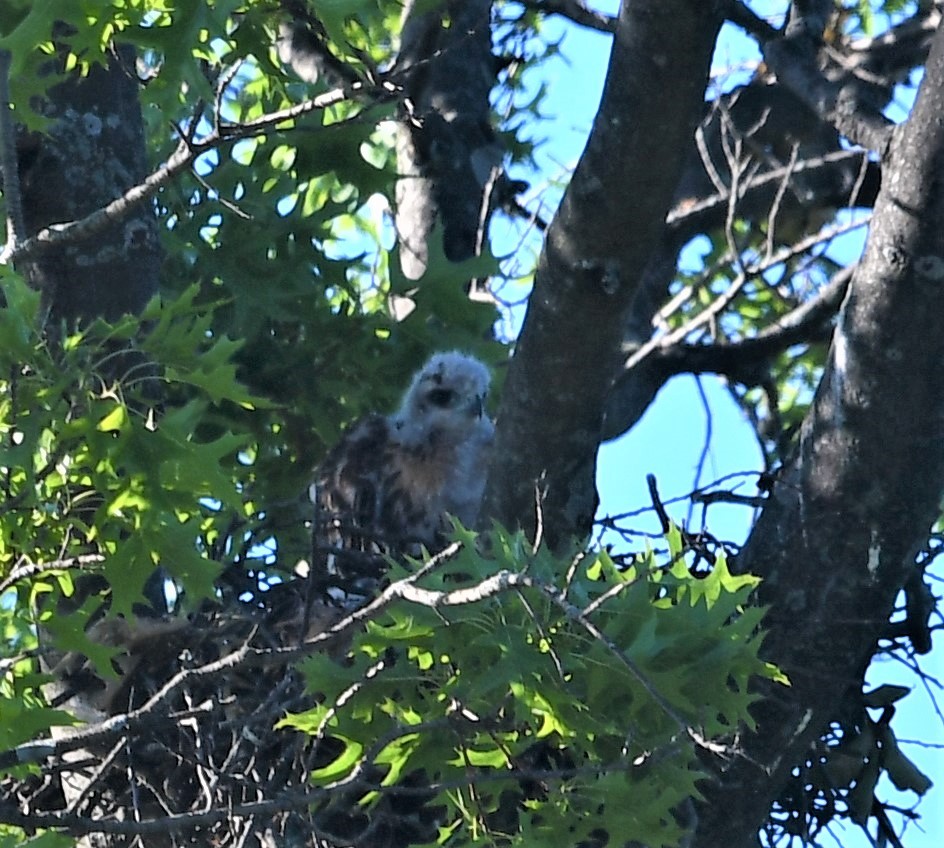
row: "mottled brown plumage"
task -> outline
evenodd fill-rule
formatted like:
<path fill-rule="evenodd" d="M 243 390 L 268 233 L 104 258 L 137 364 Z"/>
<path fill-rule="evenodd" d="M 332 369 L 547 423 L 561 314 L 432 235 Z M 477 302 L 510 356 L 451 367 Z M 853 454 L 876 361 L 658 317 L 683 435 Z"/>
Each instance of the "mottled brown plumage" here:
<path fill-rule="evenodd" d="M 418 554 L 423 546 L 432 551 L 441 546 L 447 515 L 455 515 L 466 527 L 475 523 L 484 487 L 487 458 L 495 426 L 483 411 L 489 384 L 489 372 L 478 360 L 457 352 L 435 354 L 414 377 L 398 412 L 389 416 L 373 413 L 352 424 L 318 468 L 310 493 L 316 508 L 313 537 L 313 580 L 333 594 L 363 595 L 375 587 L 385 568 L 385 555 Z"/>

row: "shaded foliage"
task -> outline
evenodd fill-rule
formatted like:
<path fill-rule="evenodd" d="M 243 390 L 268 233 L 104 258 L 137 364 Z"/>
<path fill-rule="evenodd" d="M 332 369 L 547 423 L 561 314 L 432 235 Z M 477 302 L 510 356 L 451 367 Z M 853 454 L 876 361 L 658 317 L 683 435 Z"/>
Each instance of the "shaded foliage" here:
<path fill-rule="evenodd" d="M 479 31 L 468 64 L 494 108 L 479 99 L 450 124 L 467 46 L 459 4 L 229 0 L 201 3 L 3 3 L 0 50 L 8 53 L 27 226 L 7 247 L 0 326 L 0 616 L 4 629 L 0 715 L 3 845 L 45 826 L 27 845 L 64 845 L 100 826 L 112 844 L 204 844 L 210 836 L 223 844 L 587 844 L 676 844 L 695 824 L 690 813 L 698 779 L 739 754 L 738 737 L 752 732 L 750 675 L 784 683 L 757 657 L 760 614 L 709 533 L 663 526 L 666 556 L 638 551 L 633 527 L 605 521 L 632 540 L 628 551 L 572 550 L 573 525 L 548 527 L 558 552 L 496 528 L 477 537 L 457 527 L 458 548 L 432 561 L 390 564 L 389 584 L 374 605 L 352 613 L 305 590 L 311 511 L 305 492 L 312 469 L 348 423 L 367 410 L 391 410 L 408 374 L 435 348 L 462 348 L 499 367 L 507 360 L 495 326 L 533 279 L 547 220 L 566 181 L 535 172 L 548 90 L 535 80 L 559 49 L 546 35 L 556 12 L 611 33 L 617 21 L 573 3 L 492 4 L 492 58 Z M 713 89 L 691 148 L 665 157 L 684 164 L 671 208 L 640 279 L 628 281 L 596 255 L 557 272 L 578 291 L 635 285 L 619 348 L 593 378 L 609 390 L 603 437 L 629 430 L 672 375 L 719 373 L 754 425 L 766 472 L 755 505 L 785 479 L 827 361 L 828 342 L 852 273 L 841 237 L 864 226 L 879 189 L 881 158 L 849 147 L 849 137 L 882 138 L 882 116 L 926 58 L 939 7 L 935 3 L 786 3 L 782 29 L 733 2 L 725 13 L 769 53 L 766 63 Z M 930 784 L 900 749 L 890 722 L 900 691 L 862 692 L 858 681 L 782 787 L 764 830 L 769 843 L 812 839 L 841 819 L 893 833 L 880 779 L 920 796 Z M 902 608 L 875 633 L 883 646 L 930 650 L 934 596 L 924 577 L 937 555 L 933 537 L 907 582 Z M 131 164 L 107 173 L 69 161 L 68 144 L 119 162 L 95 128 L 104 120 L 136 126 L 144 119 Z M 404 120 L 417 150 L 424 214 L 404 219 Z M 113 200 L 112 220 L 146 222 L 146 239 L 92 220 L 84 230 L 59 226 Z M 546 413 L 533 423 L 595 450 L 602 436 Z M 528 511 L 515 524 L 539 523 L 542 479 L 507 480 L 492 485 L 522 488 Z M 424 275 L 404 273 L 398 254 L 409 236 L 424 246 Z M 809 57 L 821 62 L 808 93 L 786 85 Z M 818 106 L 837 102 L 836 89 L 852 93 L 854 121 Z M 538 437 L 531 440 L 552 474 L 573 475 Z M 143 178 L 143 136 L 153 173 L 146 193 L 120 197 Z M 543 411 L 558 374 L 532 381 Z M 105 279 L 119 296 L 114 310 L 94 293 Z M 94 100 L 110 84 L 126 94 L 107 106 Z M 577 370 L 588 367 L 573 348 L 556 351 Z M 160 297 L 131 318 L 153 292 L 161 258 Z M 0 212 L 13 218 L 7 182 Z"/>

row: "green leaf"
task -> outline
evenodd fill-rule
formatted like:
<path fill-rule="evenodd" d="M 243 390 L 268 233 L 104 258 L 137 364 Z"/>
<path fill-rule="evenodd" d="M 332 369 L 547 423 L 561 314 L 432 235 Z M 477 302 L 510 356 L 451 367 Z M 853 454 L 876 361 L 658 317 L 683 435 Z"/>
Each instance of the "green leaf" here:
<path fill-rule="evenodd" d="M 47 831 L 42 833 L 35 834 L 28 837 L 23 833 L 15 833 L 11 836 L 0 831 L 0 848 L 75 848 L 75 838 L 53 831 Z"/>
<path fill-rule="evenodd" d="M 452 765 L 461 766 L 468 765 L 473 767 L 484 768 L 504 769 L 510 766 L 509 759 L 503 748 L 497 745 L 476 749 L 464 746 L 452 761 Z"/>
<path fill-rule="evenodd" d="M 23 699 L 0 698 L 0 750 L 10 750 L 25 742 L 48 734 L 53 727 L 67 727 L 77 725 L 77 719 L 61 710 L 27 704 Z"/>
<path fill-rule="evenodd" d="M 322 785 L 329 784 L 346 776 L 360 762 L 363 752 L 363 746 L 357 742 L 332 734 L 331 740 L 344 744 L 341 752 L 329 763 L 312 771 L 311 776 L 313 783 Z"/>
<path fill-rule="evenodd" d="M 106 413 L 96 424 L 96 428 L 101 432 L 105 432 L 120 431 L 127 422 L 127 411 L 123 404 L 116 404 L 111 411 Z"/>
<path fill-rule="evenodd" d="M 759 584 L 760 580 L 752 575 L 733 575 L 728 569 L 726 560 L 723 551 L 718 554 L 716 561 L 708 575 L 702 579 L 693 579 L 688 584 L 688 592 L 690 601 L 693 605 L 703 599 L 709 608 L 723 597 L 735 600 L 735 596 L 743 598 L 742 591 L 754 589 Z"/>
<path fill-rule="evenodd" d="M 0 338 L 7 356 L 20 359 L 31 359 L 38 340 L 37 325 L 41 293 L 30 288 L 20 276 L 12 273 L 8 268 L 0 266 L 0 289 L 4 305 L 0 310 Z"/>
<path fill-rule="evenodd" d="M 375 761 L 378 765 L 388 766 L 388 770 L 380 785 L 387 786 L 395 785 L 400 778 L 410 769 L 410 760 L 420 746 L 420 735 L 415 733 L 407 733 L 385 745 L 377 754 Z"/>

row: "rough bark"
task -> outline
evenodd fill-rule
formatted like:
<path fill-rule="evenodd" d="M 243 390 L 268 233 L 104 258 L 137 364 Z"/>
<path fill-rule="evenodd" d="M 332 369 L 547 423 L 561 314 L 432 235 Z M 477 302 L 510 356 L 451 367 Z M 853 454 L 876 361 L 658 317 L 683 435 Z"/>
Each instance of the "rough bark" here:
<path fill-rule="evenodd" d="M 751 845 L 780 787 L 835 715 L 842 701 L 858 688 L 900 589 L 914 568 L 914 555 L 939 511 L 944 469 L 940 441 L 944 418 L 944 338 L 938 326 L 944 305 L 944 123 L 944 32 L 936 36 L 916 105 L 908 121 L 896 130 L 883 168 L 883 187 L 877 201 L 867 249 L 841 311 L 827 368 L 802 432 L 798 459 L 778 482 L 736 565 L 764 578 L 758 600 L 770 606 L 765 654 L 791 676 L 791 687 L 767 686 L 755 711 L 757 729 L 742 739 L 743 756 L 719 770 L 717 783 L 707 786 L 695 846 Z"/>
<path fill-rule="evenodd" d="M 51 88 L 41 110 L 50 123 L 48 133 L 23 133 L 18 146 L 26 233 L 29 237 L 47 226 L 76 220 L 107 204 L 144 179 L 148 172 L 133 49 L 115 48 L 107 67 L 94 66 L 86 78 L 73 74 Z M 62 321 L 71 324 L 99 317 L 110 319 L 139 311 L 157 290 L 160 257 L 156 220 L 151 205 L 144 203 L 119 222 L 111 225 L 92 240 L 50 249 L 31 259 L 35 281 L 43 290 L 46 308 L 55 327 Z"/>
<path fill-rule="evenodd" d="M 528 311 L 504 388 L 495 453 L 483 514 L 534 533 L 537 523 L 536 492 L 540 495 L 543 523 L 552 544 L 588 531 L 595 507 L 595 455 L 600 439 L 604 401 L 619 356 L 624 321 L 675 191 L 689 141 L 700 116 L 711 56 L 721 17 L 714 4 L 685 0 L 626 0 L 622 4 L 601 105 L 585 151 L 548 233 L 539 263 Z"/>
<path fill-rule="evenodd" d="M 932 36 L 942 16 L 937 8 L 928 7 L 877 37 L 840 42 L 823 55 L 822 33 L 834 6 L 833 2 L 793 3 L 787 32 L 777 30 L 739 4 L 729 5 L 728 18 L 752 34 L 772 57 L 781 57 L 782 78 L 773 79 L 767 72 L 715 101 L 701 128 L 702 152 L 693 144 L 665 227 L 628 316 L 624 344 L 632 351 L 651 339 L 653 314 L 663 305 L 668 287 L 675 278 L 679 250 L 695 235 L 724 227 L 729 200 L 710 180 L 701 156 L 707 152 L 716 175 L 729 186 L 731 165 L 725 152 L 739 138 L 745 158 L 739 165 L 737 217 L 773 228 L 780 242 L 794 241 L 845 206 L 873 207 L 879 184 L 879 166 L 866 155 L 841 146 L 833 123 L 836 116 L 822 105 L 842 99 L 868 101 L 867 112 L 872 115 L 889 105 L 895 85 L 926 60 Z M 614 439 L 634 426 L 670 376 L 688 371 L 695 351 L 679 349 L 650 356 L 617 374 L 608 402 L 603 439 Z M 725 365 L 722 372 L 738 381 L 743 375 L 758 381 L 765 374 L 756 359 L 736 368 Z M 694 372 L 714 369 L 705 359 L 728 363 L 740 352 L 732 350 L 717 355 L 698 353 Z M 853 115 L 844 117 L 847 124 L 855 125 Z M 782 44 L 789 40 L 794 58 Z M 788 189 L 777 199 L 786 179 Z M 767 221 L 775 209 L 775 221 Z"/>
<path fill-rule="evenodd" d="M 50 123 L 47 133 L 20 132 L 17 147 L 26 237 L 49 226 L 77 220 L 109 203 L 143 181 L 148 172 L 133 49 L 115 47 L 107 67 L 94 66 L 86 76 L 70 75 L 49 89 L 41 110 Z M 111 321 L 127 313 L 137 313 L 157 291 L 160 265 L 159 235 L 152 205 L 140 204 L 122 219 L 110 224 L 90 240 L 77 239 L 38 251 L 23 265 L 27 278 L 42 291 L 47 330 L 55 338 L 64 324 L 67 329 L 100 317 Z M 53 682 L 44 689 L 50 701 L 62 695 L 64 705 L 83 721 L 95 721 L 103 714 L 69 683 Z M 62 779 L 62 790 L 68 800 L 80 797 L 89 783 L 77 774 Z M 111 843 L 101 834 L 89 834 L 77 843 L 82 848 L 97 848 Z M 41 660 L 47 670 L 63 658 L 62 654 L 46 645 Z M 78 596 L 98 588 L 94 578 L 80 578 Z M 68 756 L 77 760 L 102 753 L 79 750 Z M 115 359 L 112 366 L 119 375 L 125 358 Z M 155 583 L 155 588 L 163 602 L 163 589 Z M 54 739 L 65 732 L 53 730 Z"/>
<path fill-rule="evenodd" d="M 491 52 L 490 0 L 449 0 L 431 11 L 418 11 L 408 2 L 397 71 L 403 72 L 406 95 L 398 137 L 397 231 L 400 239 L 400 264 L 409 279 L 421 278 L 428 265 L 430 239 L 441 238 L 446 258 L 458 262 L 480 254 L 491 191 L 498 180 L 502 152 L 490 125 L 491 109 L 489 95 L 495 83 L 497 66 Z"/>

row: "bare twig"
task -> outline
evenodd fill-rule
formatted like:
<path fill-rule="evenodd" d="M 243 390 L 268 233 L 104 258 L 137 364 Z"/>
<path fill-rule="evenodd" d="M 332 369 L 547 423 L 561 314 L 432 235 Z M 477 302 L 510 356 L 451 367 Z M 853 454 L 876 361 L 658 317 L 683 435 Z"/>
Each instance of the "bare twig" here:
<path fill-rule="evenodd" d="M 769 261 L 775 250 L 775 233 L 777 220 L 782 202 L 791 181 L 798 158 L 799 144 L 795 142 L 791 146 L 790 158 L 785 167 L 786 173 L 778 186 L 768 214 L 766 246 L 765 251 L 765 259 Z"/>
<path fill-rule="evenodd" d="M 697 390 L 705 415 L 706 425 L 704 438 L 696 466 L 693 489 L 697 490 L 701 484 L 701 479 L 710 449 L 713 437 L 713 418 L 711 408 L 700 375 L 694 375 Z M 691 526 L 694 503 L 691 501 L 686 519 L 686 526 Z"/>
<path fill-rule="evenodd" d="M 751 374 L 756 378 L 763 375 L 756 367 L 794 344 L 809 343 L 825 339 L 825 333 L 843 298 L 855 269 L 852 265 L 839 271 L 814 297 L 778 319 L 754 336 L 723 343 L 704 344 L 680 342 L 654 352 L 668 376 L 683 373 L 714 373 L 723 374 L 737 381 L 750 383 Z"/>
<path fill-rule="evenodd" d="M 579 0 L 526 0 L 522 5 L 550 14 L 557 14 L 567 18 L 577 24 L 598 31 L 612 34 L 616 31 L 617 23 L 616 19 L 596 10 L 590 8 Z"/>
<path fill-rule="evenodd" d="M 30 763 L 109 740 L 116 734 L 124 734 L 156 715 L 160 715 L 173 694 L 198 678 L 208 678 L 244 665 L 269 664 L 306 656 L 364 621 L 372 618 L 398 599 L 435 609 L 461 606 L 482 601 L 506 592 L 527 588 L 538 591 L 553 602 L 568 617 L 604 643 L 610 652 L 616 652 L 621 662 L 669 715 L 683 728 L 684 723 L 671 706 L 654 688 L 631 660 L 588 620 L 586 613 L 570 603 L 559 589 L 521 573 L 502 571 L 471 586 L 444 591 L 420 588 L 416 582 L 463 547 L 458 542 L 451 545 L 419 571 L 389 585 L 373 600 L 300 645 L 289 647 L 257 648 L 250 645 L 255 629 L 238 648 L 212 662 L 179 671 L 154 693 L 141 707 L 67 733 L 58 739 L 30 741 L 3 753 L 0 764 Z"/>
<path fill-rule="evenodd" d="M 741 277 L 747 277 L 740 246 L 734 231 L 734 226 L 741 194 L 741 183 L 749 159 L 742 157 L 743 137 L 733 131 L 729 115 L 722 110 L 721 122 L 725 130 L 721 136 L 722 145 L 730 174 L 730 186 L 728 194 L 728 201 L 723 231 L 731 258 Z"/>
<path fill-rule="evenodd" d="M 938 2 L 922 10 L 919 6 L 914 15 L 878 35 L 858 38 L 848 43 L 846 47 L 849 52 L 843 57 L 842 63 L 845 68 L 854 68 L 858 65 L 879 65 L 884 68 L 901 63 L 899 59 L 896 64 L 895 57 L 906 56 L 909 68 L 916 60 L 923 61 L 930 47 L 930 42 L 942 19 L 942 5 Z M 920 49 L 916 55 L 915 44 L 920 45 Z"/>
<path fill-rule="evenodd" d="M 862 168 L 867 168 L 868 164 L 867 156 L 860 150 L 839 150 L 801 161 L 792 166 L 785 166 L 767 171 L 760 175 L 753 176 L 742 185 L 742 196 L 753 190 L 762 188 L 771 183 L 779 183 L 788 176 L 830 167 L 851 160 L 859 160 Z M 687 227 L 700 220 L 701 216 L 710 215 L 718 209 L 728 205 L 730 190 L 726 189 L 692 204 L 687 201 L 670 210 L 666 218 L 666 224 L 673 228 Z M 857 190 L 850 193 L 850 201 L 854 202 Z M 862 187 L 859 181 L 857 188 Z"/>
<path fill-rule="evenodd" d="M 595 624 L 591 621 L 584 611 L 569 601 L 557 587 L 546 584 L 526 574 L 504 570 L 484 579 L 474 586 L 447 591 L 419 588 L 410 577 L 390 585 L 377 600 L 385 599 L 387 604 L 394 597 L 434 609 L 442 607 L 460 606 L 481 601 L 509 591 L 528 588 L 539 592 L 556 606 L 568 619 L 577 624 L 604 646 L 643 688 L 664 713 L 676 723 L 681 731 L 691 732 L 687 722 L 659 692 L 633 661 Z M 693 734 L 693 739 L 698 740 L 697 734 Z"/>
<path fill-rule="evenodd" d="M 126 745 L 128 740 L 123 735 L 105 756 L 98 762 L 87 783 L 80 793 L 76 797 L 69 801 L 66 807 L 66 813 L 72 813 L 77 812 L 82 804 L 89 796 L 94 789 L 97 783 L 107 771 Z"/>
<path fill-rule="evenodd" d="M 763 507 L 767 499 L 766 496 L 759 496 L 742 495 L 732 491 L 723 490 L 725 491 L 700 491 L 692 493 L 691 498 L 692 502 L 707 505 L 715 503 L 727 503 L 748 506 L 756 509 Z"/>
<path fill-rule="evenodd" d="M 780 31 L 774 27 L 739 0 L 730 0 L 727 4 L 726 18 L 760 41 L 764 42 L 779 37 Z"/>
<path fill-rule="evenodd" d="M 705 135 L 705 126 L 708 119 L 700 123 L 695 132 L 695 146 L 706 173 L 719 195 L 728 195 L 727 185 L 718 172 L 708 147 Z M 713 113 L 723 108 L 721 99 L 712 102 L 711 112 Z"/>
<path fill-rule="evenodd" d="M 35 563 L 31 562 L 16 567 L 0 584 L 0 594 L 2 594 L 17 583 L 22 580 L 34 577 L 54 571 L 69 569 L 80 569 L 89 565 L 98 564 L 104 561 L 105 557 L 99 554 L 85 554 L 79 556 Z"/>
<path fill-rule="evenodd" d="M 615 597 L 635 584 L 640 579 L 638 576 L 634 579 L 630 580 L 623 580 L 615 584 L 584 607 L 583 612 L 584 616 L 590 616 L 598 609 L 613 597 Z"/>
<path fill-rule="evenodd" d="M 197 813 L 168 813 L 164 816 L 137 821 L 120 819 L 92 818 L 78 814 L 25 812 L 11 801 L 0 799 L 0 821 L 22 827 L 63 830 L 75 835 L 100 832 L 111 834 L 142 835 L 176 833 L 198 827 L 206 827 L 228 819 L 271 815 L 291 810 L 302 810 L 343 790 L 395 794 L 401 796 L 428 796 L 430 792 L 441 793 L 466 787 L 472 782 L 479 785 L 507 781 L 512 778 L 522 781 L 544 781 L 617 772 L 628 772 L 645 765 L 650 758 L 638 763 L 624 756 L 611 762 L 565 768 L 515 768 L 511 770 L 470 768 L 463 779 L 433 781 L 426 785 L 414 787 L 368 779 L 358 770 L 356 779 L 344 778 L 323 786 L 309 786 L 283 792 L 271 799 L 246 802 Z M 432 722 L 385 735 L 380 741 L 389 745 L 390 738 L 424 729 L 435 729 Z M 678 741 L 666 745 L 660 752 L 668 757 L 679 748 Z M 324 838 L 329 835 L 311 825 L 315 835 Z"/>
<path fill-rule="evenodd" d="M 670 532 L 672 523 L 659 494 L 655 475 L 650 473 L 646 475 L 646 480 L 652 504 L 660 523 L 663 535 Z"/>
<path fill-rule="evenodd" d="M 776 265 L 786 261 L 820 243 L 824 243 L 842 234 L 859 228 L 868 224 L 866 219 L 824 229 L 794 244 L 784 248 L 764 260 L 752 265 L 736 276 L 727 289 L 703 310 L 682 326 L 671 332 L 651 340 L 636 350 L 627 360 L 624 370 L 628 371 L 648 356 L 658 350 L 664 351 L 680 343 L 693 332 L 711 322 L 732 303 L 749 279 Z M 775 328 L 771 327 L 764 331 L 776 332 Z"/>

